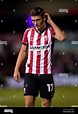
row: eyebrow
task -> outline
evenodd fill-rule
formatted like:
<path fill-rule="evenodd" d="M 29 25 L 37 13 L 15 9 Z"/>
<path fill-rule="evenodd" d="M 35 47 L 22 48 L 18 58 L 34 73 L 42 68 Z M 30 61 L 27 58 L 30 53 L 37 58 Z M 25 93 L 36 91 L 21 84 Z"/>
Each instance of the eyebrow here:
<path fill-rule="evenodd" d="M 35 19 L 37 20 L 32 19 L 32 21 L 37 21 L 42 19 Z"/>

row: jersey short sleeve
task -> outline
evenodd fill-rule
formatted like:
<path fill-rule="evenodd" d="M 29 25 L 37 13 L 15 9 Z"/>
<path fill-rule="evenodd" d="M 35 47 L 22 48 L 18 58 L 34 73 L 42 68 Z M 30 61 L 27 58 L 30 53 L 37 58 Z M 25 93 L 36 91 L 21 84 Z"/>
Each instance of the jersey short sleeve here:
<path fill-rule="evenodd" d="M 50 28 L 51 32 L 51 35 L 55 35 L 55 32 L 53 28 Z"/>
<path fill-rule="evenodd" d="M 22 44 L 27 45 L 28 45 L 28 35 L 29 29 L 25 30 L 22 41 Z"/>

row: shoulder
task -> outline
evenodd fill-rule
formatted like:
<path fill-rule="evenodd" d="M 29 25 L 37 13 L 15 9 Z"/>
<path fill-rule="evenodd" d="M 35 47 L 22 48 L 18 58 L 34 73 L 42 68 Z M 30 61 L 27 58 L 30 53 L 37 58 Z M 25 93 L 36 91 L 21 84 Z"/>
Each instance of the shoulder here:
<path fill-rule="evenodd" d="M 24 33 L 28 32 L 29 31 L 34 30 L 34 29 L 33 25 L 32 27 L 28 27 L 25 31 Z"/>
<path fill-rule="evenodd" d="M 25 37 L 29 34 L 30 34 L 33 29 L 34 31 L 34 27 L 31 27 L 27 28 L 24 32 L 23 36 L 25 36 Z"/>
<path fill-rule="evenodd" d="M 54 29 L 50 26 L 48 26 L 46 27 L 50 30 L 52 30 Z"/>
<path fill-rule="evenodd" d="M 47 27 L 51 34 L 54 35 L 55 33 L 54 29 L 50 26 Z"/>

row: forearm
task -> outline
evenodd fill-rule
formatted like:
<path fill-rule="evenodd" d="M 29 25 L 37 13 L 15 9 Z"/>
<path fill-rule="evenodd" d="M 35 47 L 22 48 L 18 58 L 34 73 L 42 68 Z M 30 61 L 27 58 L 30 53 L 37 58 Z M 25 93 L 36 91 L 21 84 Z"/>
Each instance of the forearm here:
<path fill-rule="evenodd" d="M 51 20 L 50 19 L 49 25 L 50 23 L 50 27 L 51 25 L 54 30 L 56 35 L 55 36 L 58 40 L 62 41 L 65 40 L 66 37 L 62 30 Z"/>
<path fill-rule="evenodd" d="M 66 37 L 62 30 L 55 24 L 51 18 L 48 13 L 45 13 L 46 16 L 47 14 L 47 23 L 54 29 L 55 33 L 54 37 L 59 40 L 61 41 L 65 40 Z"/>
<path fill-rule="evenodd" d="M 26 52 L 23 52 L 20 50 L 17 60 L 15 67 L 15 70 L 19 70 L 20 67 L 25 58 L 27 54 Z"/>

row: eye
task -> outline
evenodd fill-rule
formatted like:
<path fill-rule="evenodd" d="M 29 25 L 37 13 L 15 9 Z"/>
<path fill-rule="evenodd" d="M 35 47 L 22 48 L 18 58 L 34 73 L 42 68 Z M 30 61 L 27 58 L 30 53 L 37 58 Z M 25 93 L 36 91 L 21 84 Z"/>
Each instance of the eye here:
<path fill-rule="evenodd" d="M 40 19 L 35 20 L 38 21 L 40 21 Z"/>
<path fill-rule="evenodd" d="M 35 22 L 35 20 L 32 20 L 32 22 Z"/>

